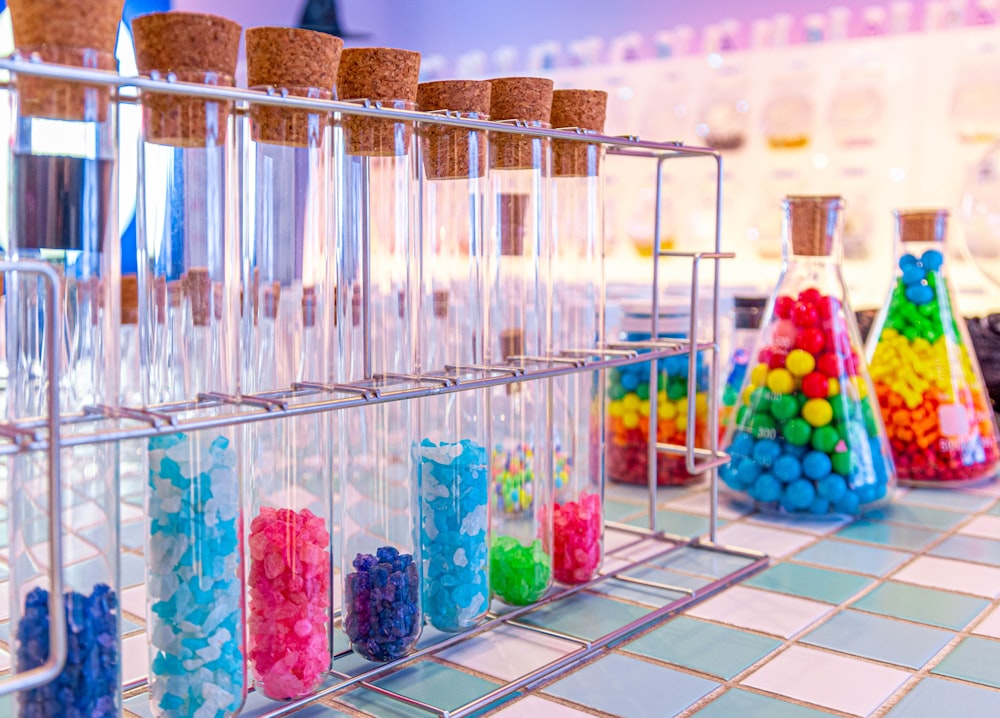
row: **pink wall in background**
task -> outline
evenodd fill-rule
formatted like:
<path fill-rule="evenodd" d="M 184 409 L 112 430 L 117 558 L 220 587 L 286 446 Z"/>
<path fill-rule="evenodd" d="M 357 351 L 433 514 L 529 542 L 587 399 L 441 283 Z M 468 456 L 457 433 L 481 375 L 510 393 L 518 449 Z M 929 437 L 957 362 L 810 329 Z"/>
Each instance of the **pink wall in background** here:
<path fill-rule="evenodd" d="M 742 45 L 746 42 L 748 25 L 755 19 L 788 12 L 796 19 L 791 34 L 793 42 L 802 40 L 802 18 L 811 13 L 827 13 L 832 6 L 844 6 L 852 11 L 851 34 L 861 34 L 861 12 L 873 3 L 869 0 L 617 0 L 382 0 L 339 0 L 340 22 L 347 32 L 368 33 L 366 38 L 349 40 L 349 44 L 394 46 L 417 50 L 427 55 L 440 53 L 453 63 L 456 57 L 473 50 L 484 50 L 489 54 L 502 45 L 513 45 L 521 51 L 518 66 L 524 65 L 529 47 L 550 40 L 565 44 L 589 36 L 600 36 L 607 43 L 614 37 L 633 32 L 642 34 L 645 45 L 643 55 L 650 55 L 654 33 L 683 24 L 693 27 L 697 49 L 702 28 L 731 17 L 744 23 Z M 173 0 L 176 9 L 197 10 L 228 16 L 246 27 L 265 24 L 294 25 L 306 0 Z M 918 0 L 912 3 L 911 30 L 921 27 L 926 1 Z M 979 0 L 947 0 L 941 4 L 950 7 L 968 6 L 970 18 L 976 14 Z M 885 1 L 883 7 L 900 3 Z"/>

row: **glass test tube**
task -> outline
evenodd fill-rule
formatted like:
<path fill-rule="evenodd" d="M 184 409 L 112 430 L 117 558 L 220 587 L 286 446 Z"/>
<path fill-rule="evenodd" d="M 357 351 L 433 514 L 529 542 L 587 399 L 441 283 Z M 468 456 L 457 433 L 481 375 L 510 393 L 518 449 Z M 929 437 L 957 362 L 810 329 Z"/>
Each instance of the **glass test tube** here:
<path fill-rule="evenodd" d="M 233 203 L 236 187 L 231 103 L 144 91 L 140 154 L 139 252 L 141 319 L 148 337 L 146 400 L 151 404 L 194 399 L 207 392 L 238 395 L 239 285 L 239 240 Z M 155 716 L 237 715 L 245 696 L 244 610 L 239 433 L 233 426 L 202 431 L 167 434 L 150 438 L 147 449 L 149 472 L 146 499 L 148 529 L 146 546 L 150 701 Z M 235 22 L 209 15 L 169 12 L 138 16 L 132 24 L 140 73 L 170 75 L 178 80 L 222 87 L 232 85 L 241 30 Z"/>

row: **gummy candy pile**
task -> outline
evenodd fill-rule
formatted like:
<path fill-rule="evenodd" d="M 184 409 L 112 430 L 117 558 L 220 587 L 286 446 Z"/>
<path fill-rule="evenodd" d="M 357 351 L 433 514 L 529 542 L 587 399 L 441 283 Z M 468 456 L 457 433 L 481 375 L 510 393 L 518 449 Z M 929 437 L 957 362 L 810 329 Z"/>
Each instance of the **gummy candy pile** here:
<path fill-rule="evenodd" d="M 390 661 L 406 655 L 419 638 L 422 620 L 420 613 L 420 580 L 417 567 L 411 554 L 405 554 L 390 546 L 377 548 L 376 555 L 358 553 L 352 563 L 355 570 L 347 575 L 345 587 L 343 627 L 355 651 L 370 661 Z"/>
<path fill-rule="evenodd" d="M 498 445 L 494 450 L 492 460 L 492 476 L 498 509 L 506 513 L 518 513 L 529 510 L 533 506 L 535 473 L 533 466 L 534 449 L 526 445 L 522 445 L 510 451 Z M 558 491 L 567 485 L 573 465 L 572 457 L 557 448 L 554 452 L 553 477 L 554 490 Z"/>

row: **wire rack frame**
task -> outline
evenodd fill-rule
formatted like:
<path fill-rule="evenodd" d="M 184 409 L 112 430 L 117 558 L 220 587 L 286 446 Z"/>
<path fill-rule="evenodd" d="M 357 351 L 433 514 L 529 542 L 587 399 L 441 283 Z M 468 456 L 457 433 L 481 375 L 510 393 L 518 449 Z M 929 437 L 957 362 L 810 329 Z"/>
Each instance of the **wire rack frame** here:
<path fill-rule="evenodd" d="M 650 142 L 633 136 L 615 137 L 572 128 L 550 130 L 517 123 L 504 123 L 382 107 L 378 102 L 349 103 L 179 82 L 174 76 L 127 77 L 111 72 L 47 64 L 32 58 L 0 58 L 0 71 L 110 87 L 119 103 L 136 102 L 136 92 L 167 93 L 235 103 L 239 113 L 253 103 L 341 115 L 347 114 L 604 145 L 609 155 L 655 160 L 654 254 L 649 342 L 605 344 L 595 347 L 569 348 L 545 357 L 514 357 L 504 365 L 441 368 L 421 375 L 375 375 L 363 382 L 347 384 L 303 382 L 284 391 L 240 396 L 205 394 L 184 402 L 150 407 L 94 406 L 78 414 L 59 415 L 57 390 L 51 391 L 49 416 L 0 424 L 0 455 L 46 450 L 50 460 L 50 489 L 56 502 L 59 494 L 59 449 L 79 444 L 114 441 L 342 409 L 389 401 L 408 400 L 437 393 L 460 391 L 648 362 L 651 386 L 655 386 L 658 358 L 687 353 L 689 376 L 696 376 L 698 354 L 708 353 L 710 374 L 708 448 L 695 447 L 696 382 L 688 382 L 688 427 L 684 446 L 657 442 L 657 405 L 650 403 L 648 456 L 649 528 L 607 525 L 634 533 L 637 543 L 650 538 L 665 545 L 660 555 L 631 563 L 576 587 L 559 587 L 535 604 L 491 617 L 486 623 L 423 648 L 406 657 L 352 675 L 332 669 L 331 682 L 314 694 L 258 714 L 260 718 L 288 715 L 316 702 L 361 687 L 444 718 L 459 718 L 504 700 L 516 692 L 549 681 L 598 654 L 606 647 L 739 581 L 766 566 L 769 559 L 759 552 L 718 544 L 718 468 L 729 459 L 718 443 L 718 412 L 720 261 L 734 255 L 721 252 L 722 157 L 717 151 L 676 142 Z M 473 639 L 501 625 L 512 625 L 574 642 L 579 648 L 461 706 L 444 710 L 376 684 L 377 680 L 446 649 Z M 665 252 L 661 247 L 662 165 L 670 159 L 709 157 L 715 164 L 715 207 L 714 252 Z M 532 613 L 613 580 L 682 595 L 603 635 L 589 639 L 533 625 L 523 620 Z M 656 514 L 656 456 L 660 453 L 683 456 L 689 473 L 710 475 L 710 512 L 708 534 L 691 540 L 659 529 Z M 743 559 L 742 565 L 695 590 L 627 575 L 682 550 L 706 551 Z M 666 258 L 691 262 L 691 306 L 688 341 L 659 342 L 659 263 Z M 700 273 L 706 260 L 712 264 L 712 307 L 707 341 L 697 341 L 704 327 L 699 312 Z M 58 673 L 65 658 L 65 637 L 54 620 L 48 671 Z M 0 271 L 38 272 L 46 276 L 53 298 L 58 288 L 43 263 L 0 262 Z M 27 687 L 28 674 L 12 674 L 0 682 L 0 695 Z M 63 433 L 62 427 L 83 422 L 93 423 L 92 431 Z M 61 585 L 61 561 L 54 560 L 53 588 Z M 60 326 L 57 301 L 49 301 L 58 314 L 45 327 Z M 62 616 L 59 602 L 50 613 Z M 137 684 L 127 687 L 131 693 L 143 688 Z M 48 342 L 48 354 L 54 354 L 54 342 Z M 59 558 L 57 539 L 53 557 Z M 51 521 L 58 533 L 60 521 Z M 36 676 L 33 685 L 46 682 Z"/>

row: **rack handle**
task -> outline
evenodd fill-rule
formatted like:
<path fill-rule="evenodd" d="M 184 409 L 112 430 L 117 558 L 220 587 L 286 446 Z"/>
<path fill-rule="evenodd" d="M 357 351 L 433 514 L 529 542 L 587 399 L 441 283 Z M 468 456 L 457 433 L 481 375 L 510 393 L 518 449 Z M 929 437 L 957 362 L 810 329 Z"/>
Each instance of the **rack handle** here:
<path fill-rule="evenodd" d="M 0 680 L 0 696 L 39 687 L 56 679 L 64 667 L 67 655 L 66 622 L 63 589 L 62 554 L 62 529 L 59 402 L 59 359 L 55 344 L 59 339 L 57 328 L 62 326 L 60 299 L 60 277 L 48 263 L 30 260 L 4 261 L 0 262 L 0 273 L 21 272 L 40 275 L 47 286 L 47 298 L 50 311 L 45 322 L 46 361 L 48 376 L 48 409 L 47 424 L 49 439 L 46 450 L 48 455 L 48 484 L 50 516 L 48 531 L 48 546 L 50 570 L 48 659 L 41 665 L 20 673 L 13 672 Z M 18 600 L 17 587 L 13 585 L 14 593 L 12 600 Z M 17 636 L 11 636 L 12 645 Z"/>

